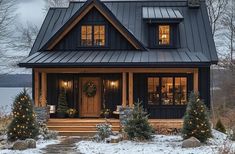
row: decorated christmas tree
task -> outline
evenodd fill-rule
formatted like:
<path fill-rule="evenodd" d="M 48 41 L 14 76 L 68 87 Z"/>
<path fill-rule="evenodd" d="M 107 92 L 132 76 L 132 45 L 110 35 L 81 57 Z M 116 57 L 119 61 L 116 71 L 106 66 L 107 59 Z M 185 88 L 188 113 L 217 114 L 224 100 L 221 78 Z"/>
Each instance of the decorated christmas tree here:
<path fill-rule="evenodd" d="M 62 89 L 60 92 L 58 99 L 57 115 L 57 116 L 62 118 L 65 117 L 66 113 L 67 113 L 68 107 L 66 95 L 66 93 L 65 89 Z"/>
<path fill-rule="evenodd" d="M 223 133 L 226 133 L 226 130 L 223 124 L 219 118 L 216 124 L 215 129 Z"/>
<path fill-rule="evenodd" d="M 31 99 L 26 90 L 25 88 L 22 92 L 17 95 L 13 104 L 13 111 L 12 109 L 13 115 L 13 119 L 8 128 L 8 133 L 7 131 L 8 138 L 10 141 L 14 141 L 18 139 L 23 140 L 29 138 L 36 138 L 38 134 L 39 131 L 38 126 L 36 122 L 36 119 L 32 103 Z"/>
<path fill-rule="evenodd" d="M 191 137 L 195 137 L 202 142 L 205 142 L 208 138 L 212 137 L 211 130 L 208 113 L 207 109 L 203 101 L 199 99 L 199 96 L 193 92 L 190 95 L 190 96 L 187 108 L 186 113 L 184 117 L 184 121 L 182 131 L 182 135 L 184 139 L 187 139 Z"/>
<path fill-rule="evenodd" d="M 124 126 L 124 130 L 127 134 L 128 138 L 132 140 L 147 140 L 151 139 L 154 132 L 154 130 L 153 128 L 148 121 L 148 116 L 146 112 L 144 110 L 142 104 L 141 106 L 141 102 L 138 101 L 135 105 L 130 117 L 127 121 L 126 125 Z"/>

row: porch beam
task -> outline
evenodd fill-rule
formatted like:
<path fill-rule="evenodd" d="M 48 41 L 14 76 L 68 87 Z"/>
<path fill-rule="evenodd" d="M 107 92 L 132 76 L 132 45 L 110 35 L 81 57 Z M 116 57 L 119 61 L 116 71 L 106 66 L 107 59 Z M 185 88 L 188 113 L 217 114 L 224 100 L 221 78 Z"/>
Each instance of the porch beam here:
<path fill-rule="evenodd" d="M 41 80 L 41 106 L 44 107 L 48 104 L 46 104 L 47 100 L 47 97 L 46 99 L 47 95 L 47 75 L 44 71 L 43 73 L 42 71 L 41 76 L 42 74 L 41 78 L 42 82 Z"/>
<path fill-rule="evenodd" d="M 39 106 L 39 73 L 40 72 L 36 71 L 34 73 L 34 106 L 37 107 Z"/>
<path fill-rule="evenodd" d="M 77 73 L 118 73 L 127 72 L 144 73 L 194 73 L 194 69 L 192 68 L 98 68 L 100 69 L 94 68 L 36 68 L 34 69 L 40 72 L 51 73 L 72 73 L 76 72 Z"/>
<path fill-rule="evenodd" d="M 134 103 L 133 102 L 133 73 L 131 72 L 129 72 L 129 97 L 128 95 L 129 99 L 129 106 L 132 107 L 133 107 Z"/>
<path fill-rule="evenodd" d="M 127 75 L 126 77 L 126 72 L 123 72 L 122 75 L 122 107 L 124 107 L 125 108 L 127 104 L 126 101 L 126 96 L 127 92 L 126 85 L 127 87 L 126 83 L 127 85 L 126 79 Z"/>

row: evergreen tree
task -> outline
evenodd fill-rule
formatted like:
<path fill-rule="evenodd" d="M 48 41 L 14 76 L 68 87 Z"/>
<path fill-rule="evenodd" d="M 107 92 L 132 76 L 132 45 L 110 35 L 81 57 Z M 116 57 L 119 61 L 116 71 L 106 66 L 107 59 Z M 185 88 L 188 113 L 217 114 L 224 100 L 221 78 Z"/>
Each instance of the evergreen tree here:
<path fill-rule="evenodd" d="M 23 140 L 29 138 L 36 138 L 38 134 L 39 130 L 38 126 L 36 122 L 36 118 L 32 103 L 31 99 L 26 90 L 25 88 L 24 90 L 17 95 L 13 104 L 13 111 L 12 109 L 13 115 L 13 119 L 8 128 L 8 133 L 7 131 L 8 139 L 8 140 L 13 141 L 19 139 Z"/>
<path fill-rule="evenodd" d="M 216 124 L 215 129 L 221 132 L 226 134 L 226 130 L 223 124 L 219 118 Z"/>
<path fill-rule="evenodd" d="M 201 141 L 201 142 L 205 142 L 208 138 L 212 137 L 211 130 L 211 126 L 209 120 L 208 112 L 206 107 L 203 101 L 199 99 L 199 96 L 193 92 L 190 95 L 190 96 L 186 112 L 184 117 L 184 121 L 182 131 L 182 135 L 184 139 L 187 139 L 191 137 L 195 137 Z"/>
<path fill-rule="evenodd" d="M 68 109 L 68 106 L 66 97 L 66 93 L 65 89 L 62 89 L 60 92 L 58 99 L 58 103 L 57 112 L 58 116 L 65 116 L 66 113 Z"/>
<path fill-rule="evenodd" d="M 153 128 L 148 121 L 148 116 L 146 112 L 144 110 L 142 104 L 141 106 L 141 102 L 138 101 L 135 105 L 130 117 L 129 118 L 127 121 L 126 125 L 124 126 L 124 130 L 127 134 L 129 139 L 134 140 L 149 140 L 151 139 L 154 132 L 154 130 Z"/>

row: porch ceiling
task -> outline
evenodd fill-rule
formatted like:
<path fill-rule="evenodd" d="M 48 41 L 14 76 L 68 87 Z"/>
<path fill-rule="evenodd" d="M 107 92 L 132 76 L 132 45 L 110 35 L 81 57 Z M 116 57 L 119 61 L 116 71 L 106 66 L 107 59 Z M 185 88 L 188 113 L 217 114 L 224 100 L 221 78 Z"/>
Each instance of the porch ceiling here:
<path fill-rule="evenodd" d="M 191 52 L 187 49 L 158 49 L 160 50 L 140 51 L 49 51 L 39 52 L 35 53 L 27 58 L 18 65 L 21 67 L 27 67 L 31 68 L 36 67 L 134 67 L 143 67 L 172 66 L 170 67 L 179 66 L 186 66 L 195 65 L 199 66 L 206 65 L 210 64 L 210 62 L 202 52 Z"/>

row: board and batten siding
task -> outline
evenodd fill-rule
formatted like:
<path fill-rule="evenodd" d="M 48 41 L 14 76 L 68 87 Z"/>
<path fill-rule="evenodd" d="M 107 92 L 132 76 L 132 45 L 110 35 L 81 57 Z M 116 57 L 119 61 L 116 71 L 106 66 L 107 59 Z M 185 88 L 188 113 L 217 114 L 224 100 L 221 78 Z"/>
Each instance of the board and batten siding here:
<path fill-rule="evenodd" d="M 74 28 L 55 46 L 52 50 L 59 51 L 74 50 L 78 49 L 89 50 L 93 49 L 100 50 L 135 50 L 135 48 L 118 32 L 109 22 L 97 9 L 93 8 Z M 105 38 L 106 44 L 104 47 L 81 47 L 80 42 L 81 44 L 81 25 L 102 25 L 100 24 L 105 25 L 106 29 L 105 28 L 106 32 Z"/>

